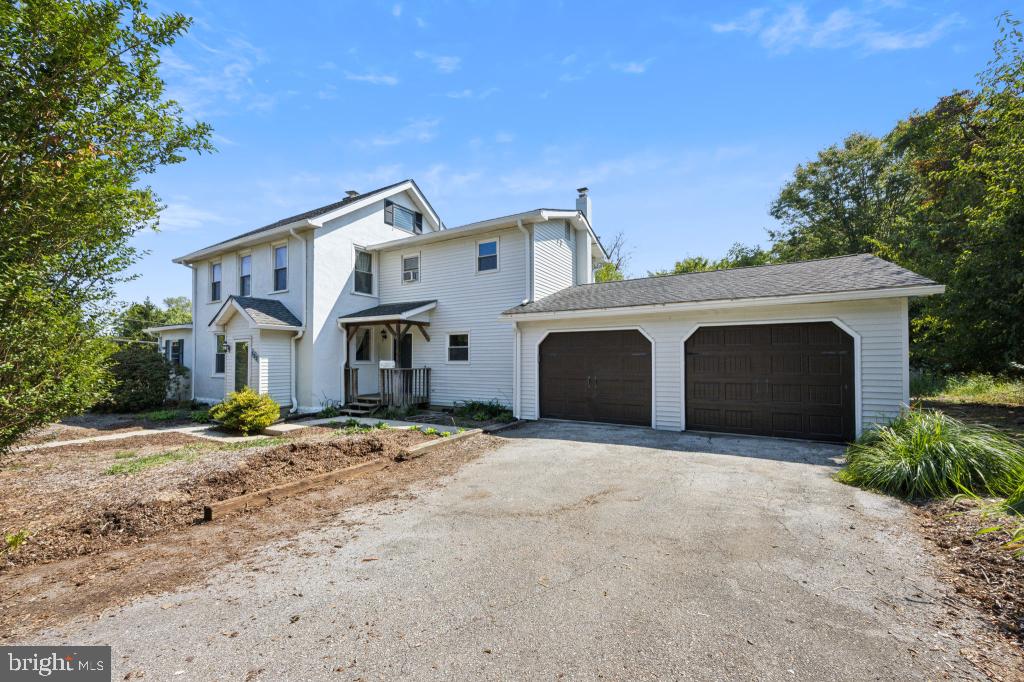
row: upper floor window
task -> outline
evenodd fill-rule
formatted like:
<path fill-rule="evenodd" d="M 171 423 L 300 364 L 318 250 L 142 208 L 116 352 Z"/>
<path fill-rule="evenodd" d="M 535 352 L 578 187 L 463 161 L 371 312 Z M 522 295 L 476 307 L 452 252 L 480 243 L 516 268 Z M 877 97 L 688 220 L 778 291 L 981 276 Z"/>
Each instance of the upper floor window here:
<path fill-rule="evenodd" d="M 498 239 L 478 242 L 477 247 L 477 272 L 496 271 L 498 268 Z"/>
<path fill-rule="evenodd" d="M 419 281 L 420 269 L 420 258 L 418 254 L 416 255 L 402 257 L 402 279 L 403 283 L 413 283 Z"/>
<path fill-rule="evenodd" d="M 288 251 L 287 245 L 273 246 L 273 256 L 274 264 L 273 277 L 274 291 L 283 291 L 287 289 Z"/>
<path fill-rule="evenodd" d="M 251 296 L 251 255 L 243 255 L 239 260 L 239 296 Z"/>
<path fill-rule="evenodd" d="M 357 251 L 355 260 L 354 289 L 357 293 L 369 294 L 373 294 L 373 259 L 371 253 L 364 251 Z"/>
<path fill-rule="evenodd" d="M 371 359 L 371 343 L 372 337 L 369 329 L 364 329 L 360 335 L 359 338 L 356 350 L 355 360 L 358 362 L 369 362 Z"/>
<path fill-rule="evenodd" d="M 225 355 L 227 351 L 227 346 L 224 334 L 217 334 L 215 337 L 215 363 L 214 374 L 224 374 L 225 370 Z"/>
<path fill-rule="evenodd" d="M 385 200 L 385 223 L 406 231 L 416 234 L 421 234 L 423 230 L 422 221 L 423 217 L 421 213 L 413 211 L 397 204 L 389 200 Z"/>
<path fill-rule="evenodd" d="M 219 301 L 221 298 L 222 282 L 222 264 L 219 262 L 210 264 L 210 301 Z"/>

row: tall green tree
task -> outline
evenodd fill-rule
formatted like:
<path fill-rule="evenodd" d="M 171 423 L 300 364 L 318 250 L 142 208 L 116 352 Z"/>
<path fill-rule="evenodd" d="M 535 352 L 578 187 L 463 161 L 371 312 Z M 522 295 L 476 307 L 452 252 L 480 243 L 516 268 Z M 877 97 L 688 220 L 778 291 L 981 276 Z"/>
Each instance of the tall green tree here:
<path fill-rule="evenodd" d="M 708 271 L 768 264 L 772 259 L 772 254 L 758 246 L 745 245 L 738 242 L 733 244 L 723 257 L 714 261 L 702 256 L 689 256 L 675 263 L 671 270 L 662 270 L 649 272 L 648 276 L 658 276 Z"/>
<path fill-rule="evenodd" d="M 849 254 L 884 251 L 901 230 L 915 200 L 916 178 L 914 170 L 881 139 L 860 133 L 848 135 L 841 146 L 833 145 L 818 153 L 816 160 L 797 166 L 792 179 L 785 184 L 770 209 L 770 215 L 780 223 L 780 229 L 768 231 L 774 257 L 781 261 L 803 260 Z"/>
<path fill-rule="evenodd" d="M 143 330 L 150 327 L 177 324 L 183 324 L 191 322 L 191 303 L 187 297 L 173 297 L 165 298 L 163 308 L 155 304 L 147 297 L 144 301 L 129 304 L 117 317 L 114 327 L 114 335 L 120 339 L 153 340 Z"/>
<path fill-rule="evenodd" d="M 141 0 L 0 0 L 0 450 L 30 428 L 88 407 L 108 393 L 110 381 L 106 366 L 112 347 L 99 336 L 108 323 L 114 286 L 138 255 L 129 242 L 131 235 L 156 225 L 160 204 L 154 192 L 141 181 L 161 165 L 183 162 L 185 152 L 212 150 L 207 124 L 186 122 L 180 105 L 164 97 L 164 85 L 158 74 L 159 52 L 187 30 L 190 20 L 178 13 L 152 17 Z"/>

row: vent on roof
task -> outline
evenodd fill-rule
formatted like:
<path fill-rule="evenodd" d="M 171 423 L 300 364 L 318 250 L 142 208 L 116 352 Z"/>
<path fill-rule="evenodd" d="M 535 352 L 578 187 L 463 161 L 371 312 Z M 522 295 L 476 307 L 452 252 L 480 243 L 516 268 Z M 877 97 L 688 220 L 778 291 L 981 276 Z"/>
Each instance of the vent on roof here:
<path fill-rule="evenodd" d="M 354 198 L 359 196 L 360 192 L 353 190 L 347 190 L 346 193 L 346 197 L 349 198 Z"/>

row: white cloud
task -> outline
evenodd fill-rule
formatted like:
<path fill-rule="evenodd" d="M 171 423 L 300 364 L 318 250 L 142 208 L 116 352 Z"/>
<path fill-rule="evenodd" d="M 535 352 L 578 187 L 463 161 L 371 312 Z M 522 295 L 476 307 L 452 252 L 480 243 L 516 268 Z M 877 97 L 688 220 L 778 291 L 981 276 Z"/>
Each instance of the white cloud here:
<path fill-rule="evenodd" d="M 636 61 L 632 61 L 621 63 L 615 63 L 611 64 L 611 68 L 622 73 L 636 75 L 642 74 L 646 72 L 647 68 L 653 61 L 653 59 L 648 59 L 641 62 Z"/>
<path fill-rule="evenodd" d="M 814 49 L 858 48 L 866 52 L 878 52 L 924 48 L 939 40 L 954 27 L 963 23 L 963 19 L 955 13 L 939 18 L 926 28 L 898 31 L 885 28 L 877 17 L 877 11 L 869 7 L 856 11 L 845 7 L 834 10 L 820 20 L 813 19 L 802 5 L 791 5 L 773 13 L 763 8 L 751 10 L 733 21 L 711 24 L 711 30 L 717 33 L 740 33 L 755 37 L 762 46 L 775 53 L 787 53 L 799 48 Z"/>
<path fill-rule="evenodd" d="M 418 28 L 423 29 L 427 28 L 428 24 L 425 20 L 420 17 L 416 17 L 415 22 Z"/>
<path fill-rule="evenodd" d="M 392 6 L 391 12 L 392 16 L 396 17 L 396 18 L 400 17 L 402 13 L 402 9 L 403 9 L 401 4 L 396 4 Z"/>
<path fill-rule="evenodd" d="M 451 73 L 459 69 L 461 64 L 461 58 L 456 56 L 440 55 L 429 53 L 418 49 L 414 54 L 417 59 L 430 61 L 438 71 L 442 73 Z"/>
<path fill-rule="evenodd" d="M 166 79 L 168 96 L 179 102 L 190 116 L 204 118 L 237 106 L 249 110 L 270 110 L 277 99 L 271 94 L 260 91 L 255 83 L 254 72 L 266 60 L 262 51 L 243 38 L 235 36 L 228 37 L 214 36 L 218 42 L 225 45 L 225 49 L 212 47 L 190 34 L 174 48 L 168 48 L 161 53 L 161 75 Z"/>
<path fill-rule="evenodd" d="M 181 197 L 180 199 L 170 202 L 160 215 L 159 224 L 159 230 L 166 232 L 179 232 L 193 230 L 205 227 L 209 227 L 213 224 L 225 224 L 224 218 L 217 213 L 196 207 L 189 203 L 188 197 Z"/>
<path fill-rule="evenodd" d="M 397 85 L 399 81 L 397 77 L 389 74 L 381 74 L 373 72 L 362 74 L 358 74 L 349 72 L 345 72 L 345 77 L 347 80 L 370 83 L 376 85 L 383 85 L 392 86 Z"/>
<path fill-rule="evenodd" d="M 379 134 L 360 143 L 371 146 L 391 146 L 406 142 L 426 143 L 431 141 L 437 137 L 437 131 L 440 121 L 436 119 L 421 119 L 414 120 L 398 129 L 389 133 Z"/>
<path fill-rule="evenodd" d="M 500 91 L 498 88 L 492 87 L 481 91 L 477 91 L 472 89 L 466 89 L 447 92 L 446 97 L 453 99 L 485 99 Z"/>
<path fill-rule="evenodd" d="M 502 144 L 512 143 L 515 139 L 515 137 L 512 133 L 501 131 L 495 135 L 495 142 Z"/>
<path fill-rule="evenodd" d="M 327 61 L 320 64 L 318 68 L 325 70 L 335 70 L 338 66 L 332 61 Z"/>

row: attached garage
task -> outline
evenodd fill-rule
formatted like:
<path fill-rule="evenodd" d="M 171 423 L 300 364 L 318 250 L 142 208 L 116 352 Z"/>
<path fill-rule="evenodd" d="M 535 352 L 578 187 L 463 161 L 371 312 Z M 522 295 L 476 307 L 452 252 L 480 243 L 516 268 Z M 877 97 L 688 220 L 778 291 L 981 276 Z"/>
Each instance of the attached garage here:
<path fill-rule="evenodd" d="M 844 442 L 856 438 L 865 428 L 890 421 L 909 403 L 909 298 L 942 293 L 942 285 L 873 256 L 860 255 L 814 261 L 575 286 L 503 313 L 513 323 L 516 342 L 513 410 L 522 419 L 549 418 L 642 425 L 669 430 L 689 430 Z"/>
<path fill-rule="evenodd" d="M 539 362 L 541 418 L 547 418 L 650 426 L 652 410 L 652 349 L 650 340 L 637 330 L 600 330 L 594 331 L 550 333 L 540 344 Z"/>

